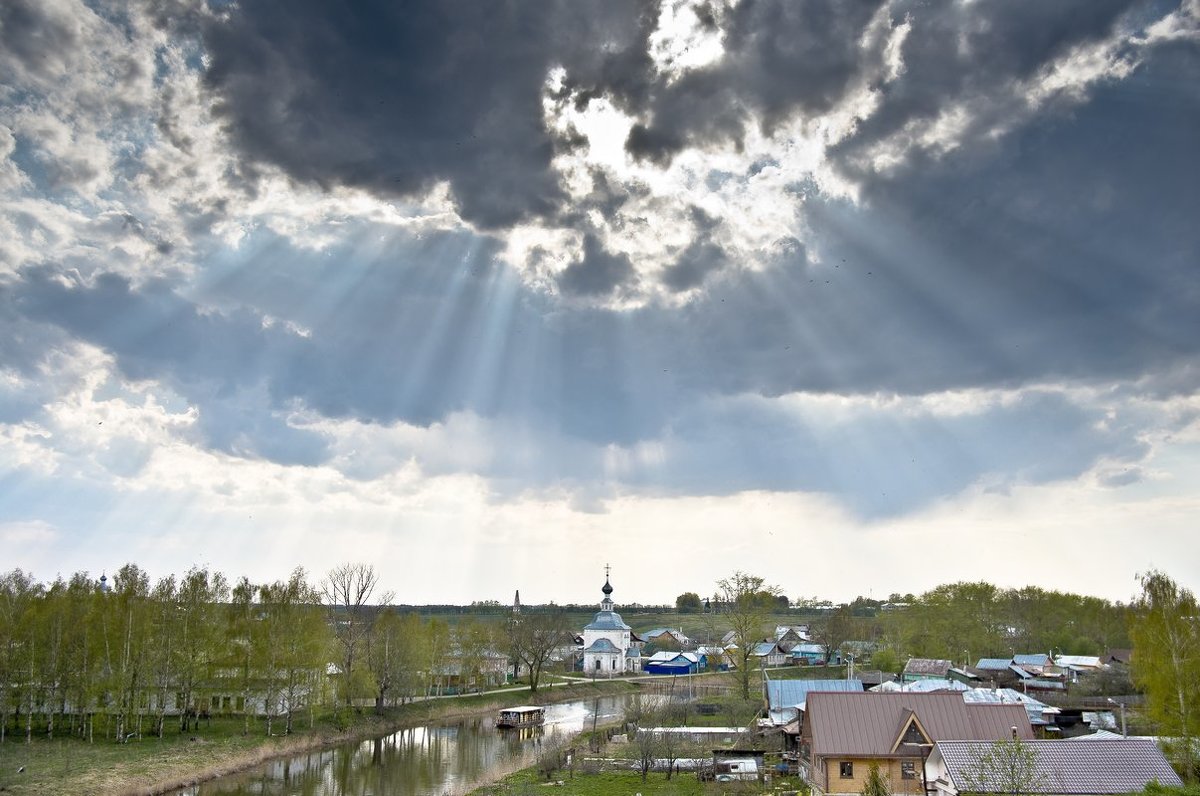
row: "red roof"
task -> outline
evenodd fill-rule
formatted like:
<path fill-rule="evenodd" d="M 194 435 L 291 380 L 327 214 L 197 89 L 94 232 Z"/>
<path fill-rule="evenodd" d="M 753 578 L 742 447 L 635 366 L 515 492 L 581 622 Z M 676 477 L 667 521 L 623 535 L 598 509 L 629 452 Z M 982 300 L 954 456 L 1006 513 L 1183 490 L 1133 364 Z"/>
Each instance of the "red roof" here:
<path fill-rule="evenodd" d="M 1032 739 L 1033 735 L 1027 712 L 1021 704 L 966 703 L 960 693 L 864 693 L 814 692 L 807 696 L 805 726 L 811 738 L 812 754 L 816 756 L 857 756 L 872 757 L 893 755 L 899 739 L 913 716 L 932 742 L 947 740 L 1000 740 L 1012 737 L 1012 728 L 1016 728 L 1017 736 L 1024 740 Z"/>

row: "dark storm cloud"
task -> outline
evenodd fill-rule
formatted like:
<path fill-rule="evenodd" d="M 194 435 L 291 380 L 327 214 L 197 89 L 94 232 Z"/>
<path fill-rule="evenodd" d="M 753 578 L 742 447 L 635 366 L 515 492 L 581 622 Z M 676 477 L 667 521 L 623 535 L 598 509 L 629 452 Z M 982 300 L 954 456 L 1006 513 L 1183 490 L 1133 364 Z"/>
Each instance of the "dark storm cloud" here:
<path fill-rule="evenodd" d="M 608 87 L 643 121 L 632 129 L 626 147 L 631 154 L 663 165 L 685 146 L 740 141 L 746 125 L 756 121 L 768 131 L 781 120 L 799 111 L 810 116 L 826 112 L 842 99 L 864 69 L 881 61 L 880 51 L 864 52 L 859 41 L 881 2 L 846 3 L 835 0 L 808 2 L 785 0 L 755 0 L 738 4 L 730 13 L 724 40 L 725 57 L 715 65 L 691 71 L 670 82 L 648 70 L 640 76 L 647 84 L 629 92 L 629 82 Z"/>
<path fill-rule="evenodd" d="M 559 274 L 558 283 L 561 289 L 569 295 L 596 296 L 606 297 L 611 296 L 623 285 L 633 280 L 636 274 L 632 264 L 627 256 L 623 254 L 614 255 L 607 252 L 594 236 L 589 235 L 584 238 L 584 250 L 582 259 L 571 264 Z"/>
<path fill-rule="evenodd" d="M 349 5 L 280 0 L 242 5 L 204 31 L 211 60 L 206 81 L 217 94 L 236 143 L 249 157 L 277 164 L 302 181 L 363 187 L 382 195 L 412 194 L 447 180 L 464 217 L 485 228 L 501 227 L 531 216 L 551 215 L 564 199 L 549 166 L 556 145 L 543 125 L 542 92 L 550 68 L 561 62 L 589 73 L 636 41 L 642 20 L 628 3 L 357 3 Z"/>
<path fill-rule="evenodd" d="M 696 382 L 728 392 L 743 390 L 776 394 L 795 390 L 920 393 L 974 386 L 1007 386 L 1057 380 L 1105 381 L 1152 377 L 1182 392 L 1196 390 L 1200 341 L 1200 291 L 1196 290 L 1200 228 L 1193 221 L 1200 202 L 1200 150 L 1193 143 L 1200 124 L 1200 84 L 1181 76 L 1200 74 L 1200 57 L 1191 46 L 1163 47 L 1129 79 L 1100 88 L 1092 101 L 1066 117 L 1049 117 L 996 145 L 986 161 L 967 155 L 918 161 L 895 176 L 866 183 L 862 206 L 810 197 L 805 206 L 819 263 L 809 262 L 802 252 L 781 258 L 768 272 L 712 281 L 706 293 L 678 314 L 689 333 L 676 326 L 660 336 L 674 344 L 678 373 L 705 351 L 720 367 L 701 366 Z"/>
<path fill-rule="evenodd" d="M 23 83 L 40 83 L 57 78 L 64 70 L 64 60 L 79 49 L 81 42 L 81 27 L 67 14 L 55 12 L 53 5 L 38 1 L 13 0 L 0 4 L 0 65 L 6 81 L 16 79 Z"/>
<path fill-rule="evenodd" d="M 756 123 L 769 133 L 778 122 L 798 114 L 809 118 L 829 111 L 864 84 L 879 90 L 880 105 L 840 147 L 846 155 L 863 149 L 915 119 L 933 119 L 952 103 L 995 103 L 1014 82 L 1025 80 L 1076 46 L 1105 38 L 1123 14 L 1146 7 L 1140 0 L 1077 0 L 1063 3 L 1021 2 L 876 2 L 848 3 L 835 0 L 753 0 L 736 5 L 725 24 L 724 58 L 716 64 L 688 72 L 671 82 L 651 71 L 606 87 L 639 119 L 625 146 L 632 155 L 665 165 L 683 147 L 723 142 L 739 142 L 746 124 Z M 905 22 L 911 26 L 902 46 L 903 73 L 884 81 L 887 37 L 875 27 L 876 13 L 886 6 L 886 18 L 894 25 Z M 987 110 L 995 120 L 1004 120 L 1009 110 L 1001 103 Z"/>

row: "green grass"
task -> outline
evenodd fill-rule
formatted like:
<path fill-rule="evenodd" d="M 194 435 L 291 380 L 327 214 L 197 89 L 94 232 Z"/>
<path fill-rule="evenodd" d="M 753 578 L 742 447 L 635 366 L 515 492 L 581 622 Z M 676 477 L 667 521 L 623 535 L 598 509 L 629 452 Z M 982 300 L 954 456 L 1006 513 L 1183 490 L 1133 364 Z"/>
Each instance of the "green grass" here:
<path fill-rule="evenodd" d="M 771 668 L 766 670 L 768 678 L 774 680 L 797 679 L 805 680 L 809 679 L 818 680 L 830 679 L 835 680 L 844 679 L 846 675 L 846 665 L 838 665 L 824 666 L 820 665 L 812 665 L 808 666 L 794 666 Z"/>

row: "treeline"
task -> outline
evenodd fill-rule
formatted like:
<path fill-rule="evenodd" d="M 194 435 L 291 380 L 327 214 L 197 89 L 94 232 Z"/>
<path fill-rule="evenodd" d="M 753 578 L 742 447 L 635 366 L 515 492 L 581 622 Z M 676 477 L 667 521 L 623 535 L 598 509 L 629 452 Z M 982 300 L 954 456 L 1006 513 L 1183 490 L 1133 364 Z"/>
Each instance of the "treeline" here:
<path fill-rule="evenodd" d="M 775 603 L 781 599 L 771 590 L 758 595 L 759 601 L 770 608 L 775 620 L 808 625 L 812 640 L 825 646 L 831 656 L 838 651 L 863 650 L 863 645 L 875 652 L 873 666 L 893 670 L 909 657 L 939 658 L 970 664 L 983 657 L 1008 657 L 1018 653 L 1037 652 L 1082 655 L 1102 655 L 1108 650 L 1130 647 L 1130 622 L 1135 607 L 1095 597 L 1029 587 L 1007 590 L 985 582 L 960 582 L 942 585 L 920 595 L 891 595 L 886 601 L 862 597 L 841 605 L 824 600 L 800 598 L 785 612 Z M 682 613 L 712 612 L 727 616 L 729 609 L 719 593 L 704 602 L 692 591 L 678 596 L 675 607 Z"/>
<path fill-rule="evenodd" d="M 377 577 L 372 567 L 359 564 L 338 566 L 316 584 L 299 568 L 285 581 L 257 584 L 246 578 L 231 583 L 223 574 L 199 567 L 154 581 L 138 566 L 128 563 L 109 579 L 80 572 L 44 585 L 19 568 L 0 575 L 0 743 L 13 734 L 117 739 L 162 734 L 170 727 L 194 733 L 203 719 L 215 714 L 242 715 L 247 734 L 255 723 L 268 734 L 290 733 L 298 716 L 312 723 L 316 709 L 367 703 L 382 708 L 425 695 L 503 683 L 512 665 L 536 681 L 555 650 L 570 638 L 561 612 L 530 617 L 518 626 L 463 618 L 453 624 L 375 604 L 389 602 L 390 594 L 376 595 Z"/>
<path fill-rule="evenodd" d="M 1006 590 L 985 582 L 962 582 L 942 585 L 919 596 L 903 607 L 879 611 L 874 617 L 856 618 L 854 603 L 839 610 L 843 617 L 850 613 L 852 622 L 864 623 L 886 647 L 927 657 L 973 662 L 982 657 L 1008 657 L 1015 653 L 1038 652 L 1081 655 L 1103 655 L 1107 650 L 1130 647 L 1129 626 L 1131 607 L 1094 597 L 1028 587 Z"/>

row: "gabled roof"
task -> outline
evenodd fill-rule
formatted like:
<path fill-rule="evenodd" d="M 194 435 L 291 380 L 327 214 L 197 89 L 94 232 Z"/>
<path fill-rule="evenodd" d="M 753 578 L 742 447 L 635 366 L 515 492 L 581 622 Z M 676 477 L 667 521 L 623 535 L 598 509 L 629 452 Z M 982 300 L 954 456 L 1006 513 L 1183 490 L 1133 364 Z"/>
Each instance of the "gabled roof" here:
<path fill-rule="evenodd" d="M 976 688 L 963 692 L 964 700 L 971 703 L 1012 704 L 1019 704 L 1023 705 L 1028 715 L 1031 725 L 1042 726 L 1049 723 L 1052 716 L 1061 713 L 1060 709 L 1041 702 L 1023 693 L 1010 688 L 994 689 Z"/>
<path fill-rule="evenodd" d="M 1019 666 L 1027 666 L 1044 667 L 1051 664 L 1050 655 L 1043 653 L 1035 653 L 1031 654 L 1018 654 L 1013 657 L 1012 662 Z"/>
<path fill-rule="evenodd" d="M 907 662 L 904 669 L 904 674 L 923 675 L 931 675 L 944 677 L 953 664 L 949 660 L 937 659 L 910 658 Z"/>
<path fill-rule="evenodd" d="M 973 668 L 986 671 L 1002 671 L 1008 669 L 1012 663 L 1012 659 L 988 658 L 981 658 Z"/>
<path fill-rule="evenodd" d="M 1060 655 L 1054 659 L 1055 665 L 1068 667 L 1089 668 L 1099 668 L 1103 665 L 1099 656 L 1067 655 Z"/>
<path fill-rule="evenodd" d="M 825 646 L 818 644 L 814 644 L 806 643 L 804 644 L 799 644 L 793 647 L 790 654 L 794 657 L 799 657 L 805 655 L 816 655 L 825 656 Z"/>
<path fill-rule="evenodd" d="M 1068 796 L 1079 795 L 1124 794 L 1142 790 L 1153 779 L 1166 786 L 1181 786 L 1182 782 L 1153 741 L 1128 739 L 1079 744 L 1072 744 L 1054 740 L 1030 740 L 1022 743 L 1033 752 L 1037 782 L 1022 792 L 1034 794 L 1042 793 Z M 994 744 L 968 741 L 941 741 L 936 744 L 934 755 L 939 755 L 946 765 L 948 778 L 958 790 L 966 788 L 973 773 L 978 776 L 978 756 Z M 985 786 L 997 787 L 1002 783 L 984 782 Z"/>
<path fill-rule="evenodd" d="M 684 659 L 691 663 L 699 663 L 700 657 L 698 654 L 690 652 L 659 651 L 645 660 L 649 663 L 661 663 L 673 661 L 677 659 Z"/>
<path fill-rule="evenodd" d="M 594 653 L 607 653 L 618 654 L 622 651 L 617 647 L 608 639 L 603 637 L 596 640 L 588 647 L 583 651 Z"/>
<path fill-rule="evenodd" d="M 753 654 L 760 657 L 780 652 L 775 642 L 762 642 L 757 644 L 756 644 L 753 650 Z"/>
<path fill-rule="evenodd" d="M 900 690 L 906 692 L 914 693 L 943 692 L 966 692 L 970 687 L 963 682 L 946 678 L 929 678 L 902 684 Z"/>
<path fill-rule="evenodd" d="M 790 632 L 802 639 L 808 639 L 808 630 L 807 626 L 797 626 L 779 625 L 775 627 L 774 637 L 777 641 L 785 636 Z"/>
<path fill-rule="evenodd" d="M 932 739 L 924 728 L 915 712 L 910 710 L 904 719 L 889 751 L 894 754 L 904 745 L 910 732 L 916 737 L 918 745 L 932 745 Z"/>
<path fill-rule="evenodd" d="M 805 722 L 812 739 L 812 753 L 817 756 L 848 755 L 883 757 L 891 756 L 897 730 L 906 722 L 910 711 L 917 716 L 923 729 L 933 741 L 959 739 L 994 740 L 1009 738 L 1014 725 L 1022 739 L 1032 739 L 1032 731 L 1023 706 L 1017 705 L 967 704 L 959 693 L 850 693 L 814 692 L 807 696 Z"/>
<path fill-rule="evenodd" d="M 863 693 L 863 683 L 859 680 L 800 679 L 792 680 L 770 680 L 766 681 L 768 706 L 772 709 L 800 706 L 804 704 L 809 693 L 817 691 Z"/>
<path fill-rule="evenodd" d="M 687 637 L 681 632 L 677 630 L 669 628 L 656 628 L 645 633 L 644 638 L 648 640 L 653 640 L 664 635 L 668 635 L 682 642 L 688 641 Z"/>

